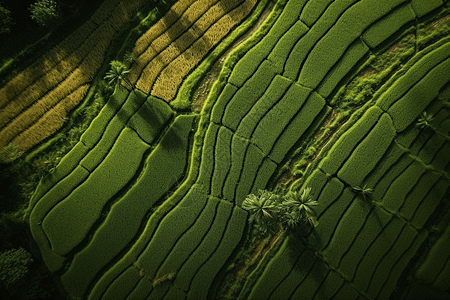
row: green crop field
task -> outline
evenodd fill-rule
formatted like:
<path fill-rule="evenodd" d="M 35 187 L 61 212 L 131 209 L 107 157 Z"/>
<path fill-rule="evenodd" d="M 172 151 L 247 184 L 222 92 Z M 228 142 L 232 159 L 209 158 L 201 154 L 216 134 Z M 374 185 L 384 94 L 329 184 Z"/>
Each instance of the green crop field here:
<path fill-rule="evenodd" d="M 25 148 L 9 139 L 14 125 L 12 111 L 29 115 L 41 102 L 38 92 L 55 102 L 41 109 L 50 112 L 63 102 L 51 96 L 65 87 L 57 75 L 48 74 L 55 82 L 30 78 L 20 86 L 17 82 L 32 71 L 17 67 L 0 89 L 0 112 L 5 114 L 5 134 L 0 140 L 13 142 L 0 149 L 0 178 L 18 183 L 0 195 L 0 235 L 5 238 L 4 252 L 17 242 L 6 233 L 9 217 L 28 230 L 31 241 L 21 238 L 37 264 L 26 272 L 45 272 L 60 299 L 118 300 L 125 299 L 306 299 L 421 299 L 422 295 L 444 299 L 450 298 L 450 78 L 450 0 L 173 0 L 124 5 L 119 1 L 105 0 L 84 24 L 110 26 L 101 47 L 107 48 L 88 71 L 96 70 L 87 83 L 86 75 L 67 71 L 74 62 L 68 61 L 65 71 L 75 78 L 72 85 L 87 84 L 80 103 L 64 118 L 47 116 L 49 124 L 62 124 L 54 135 L 32 129 L 38 143 Z M 15 296 L 20 285 L 7 285 L 6 272 L 17 272 L 0 253 L 0 288 Z M 19 95 L 26 95 L 36 90 L 36 105 L 15 104 Z M 33 68 L 47 64 L 48 71 L 57 68 L 43 56 Z M 6 198 L 19 199 L 12 210 L 1 203 Z M 62 65 L 69 56 L 62 55 L 55 59 Z M 104 7 L 118 12 L 102 16 Z M 83 47 L 79 57 L 88 57 L 90 52 Z M 17 275 L 23 287 L 28 277 Z M 80 50 L 70 48 L 71 57 Z M 101 31 L 89 27 L 93 35 Z"/>

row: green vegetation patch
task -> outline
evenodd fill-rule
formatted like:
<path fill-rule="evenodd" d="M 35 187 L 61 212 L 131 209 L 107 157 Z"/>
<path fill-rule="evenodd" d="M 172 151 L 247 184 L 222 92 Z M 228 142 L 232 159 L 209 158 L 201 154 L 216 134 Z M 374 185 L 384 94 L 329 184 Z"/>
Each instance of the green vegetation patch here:
<path fill-rule="evenodd" d="M 222 91 L 219 96 L 217 100 L 212 109 L 211 116 L 211 121 L 217 124 L 222 124 L 222 118 L 229 101 L 231 100 L 238 89 L 237 87 L 229 83 L 227 83 Z"/>
<path fill-rule="evenodd" d="M 450 226 L 447 226 L 446 230 L 432 247 L 427 257 L 420 267 L 416 272 L 416 277 L 430 284 L 434 282 L 442 271 L 445 266 L 443 265 L 443 261 L 448 261 L 450 256 L 450 251 L 447 250 L 450 249 Z"/>
<path fill-rule="evenodd" d="M 435 97 L 437 97 L 440 91 L 449 81 L 447 77 L 441 75 L 446 73 L 450 68 L 450 58 L 435 67 L 416 84 L 401 98 L 397 101 L 389 108 L 388 112 L 392 117 L 395 127 L 398 132 L 405 130 L 408 126 L 414 122 Z M 448 53 L 450 56 L 450 51 Z"/>
<path fill-rule="evenodd" d="M 203 211 L 207 203 L 208 197 L 201 186 L 194 185 L 178 205 L 161 220 L 156 231 L 136 261 L 137 265 L 144 270 L 147 277 L 155 278 L 158 269 L 165 260 L 181 237 L 193 226 Z"/>
<path fill-rule="evenodd" d="M 295 115 L 301 108 L 312 91 L 294 83 L 289 89 L 281 100 L 273 106 L 273 108 L 267 112 L 259 123 L 252 136 L 252 140 L 264 153 L 268 154 L 274 145 L 275 142 L 280 135 L 285 129 Z"/>
<path fill-rule="evenodd" d="M 382 247 L 387 249 L 392 247 L 391 236 L 385 235 L 385 230 L 393 215 L 391 215 L 382 209 L 374 207 L 367 216 L 363 225 L 360 229 L 352 244 L 340 260 L 339 265 L 339 271 L 348 278 L 355 279 L 357 269 L 360 267 L 361 260 L 366 257 L 366 253 L 370 247 L 378 247 L 375 244 L 379 243 L 383 245 Z M 379 261 L 376 257 L 368 257 L 367 259 L 372 261 L 368 264 L 373 266 L 377 265 Z M 365 277 L 365 282 L 370 282 L 371 273 L 366 272 L 358 275 Z"/>
<path fill-rule="evenodd" d="M 99 141 L 103 135 L 105 130 L 109 123 L 112 119 L 122 107 L 126 101 L 129 94 L 129 92 L 123 85 L 118 85 L 106 104 L 102 109 L 99 114 L 91 123 L 88 129 L 84 133 L 81 137 L 81 142 L 83 142 L 88 148 L 92 148 Z"/>
<path fill-rule="evenodd" d="M 95 171 L 91 173 L 87 180 L 76 189 L 66 198 L 60 202 L 51 210 L 42 222 L 43 227 L 50 241 L 53 251 L 63 255 L 70 251 L 83 240 L 100 217 L 105 206 L 117 192 L 121 190 L 132 178 L 136 173 L 139 167 L 144 153 L 148 147 L 137 135 L 134 131 L 128 129 L 124 129 L 106 158 Z"/>
<path fill-rule="evenodd" d="M 396 135 L 395 129 L 393 127 L 392 120 L 387 114 L 383 114 L 375 126 L 366 137 L 365 139 L 360 142 L 338 173 L 338 177 L 349 184 L 353 187 L 357 186 L 361 186 L 366 177 L 374 168 L 379 162 L 393 141 Z"/>
<path fill-rule="evenodd" d="M 358 0 L 352 0 L 350 1 L 334 1 L 322 15 L 320 19 L 310 29 L 296 44 L 292 50 L 285 65 L 285 70 L 283 75 L 293 80 L 297 80 L 299 73 L 307 58 L 320 39 L 334 26 L 336 22 L 347 9 Z M 315 80 L 318 74 L 314 73 L 311 75 Z M 334 47 L 323 49 L 328 52 Z M 318 79 L 322 80 L 326 72 Z M 316 70 L 320 64 L 315 66 Z"/>
<path fill-rule="evenodd" d="M 337 140 L 330 150 L 327 156 L 320 162 L 318 167 L 324 171 L 324 172 L 332 175 L 337 173 L 337 172 L 353 151 L 360 142 L 371 130 L 377 123 L 379 118 L 383 113 L 380 108 L 373 106 L 365 112 L 363 116 L 350 128 Z"/>
<path fill-rule="evenodd" d="M 450 43 L 448 42 L 439 46 L 435 50 L 433 46 L 430 51 L 420 55 L 418 59 L 411 62 L 412 64 L 404 67 L 408 69 L 404 74 L 400 74 L 399 76 L 392 79 L 394 81 L 379 97 L 376 104 L 386 111 L 399 99 L 403 97 L 423 78 L 432 70 L 442 62 L 446 60 L 450 55 Z M 403 107 L 408 103 L 404 101 L 410 100 L 409 105 L 416 106 L 410 104 L 417 103 L 423 110 L 425 101 L 421 100 L 422 93 L 419 93 L 420 96 L 415 97 L 410 91 L 409 98 L 403 100 Z M 427 89 L 435 89 L 437 85 L 434 82 Z M 440 76 L 442 77 L 437 83 L 443 80 L 446 76 Z M 425 95 L 425 99 L 429 99 L 429 96 Z M 417 87 L 414 91 L 418 91 Z M 407 119 L 411 119 L 412 115 Z"/>
<path fill-rule="evenodd" d="M 261 120 L 270 110 L 283 96 L 290 85 L 291 85 L 292 81 L 277 74 L 265 92 L 259 100 L 252 106 L 250 110 L 242 119 L 236 131 L 236 134 L 244 138 L 250 139 L 257 126 L 259 126 Z"/>
<path fill-rule="evenodd" d="M 279 40 L 274 48 L 268 56 L 268 60 L 272 62 L 276 70 L 284 70 L 287 59 L 292 49 L 301 37 L 305 35 L 309 29 L 305 24 L 298 20 Z"/>
<path fill-rule="evenodd" d="M 240 176 L 241 176 L 236 187 L 234 200 L 240 204 L 251 191 L 254 183 L 254 179 L 256 178 L 258 171 L 262 164 L 265 157 L 264 155 L 260 150 L 260 149 L 251 144 L 250 144 L 246 151 L 244 164 Z M 255 188 L 264 189 L 264 186 L 255 187 Z"/>
<path fill-rule="evenodd" d="M 354 242 L 358 235 L 360 230 L 366 221 L 370 211 L 361 201 L 352 201 L 351 205 L 347 208 L 342 217 L 336 225 L 336 228 L 330 242 L 322 252 L 324 257 L 331 267 L 336 268 L 340 267 L 339 264 L 345 254 Z"/>
<path fill-rule="evenodd" d="M 289 273 L 293 266 L 293 262 L 298 260 L 305 248 L 304 244 L 293 242 L 294 237 L 287 237 L 274 257 L 269 262 L 260 278 L 254 286 L 248 299 L 267 299 L 272 292 Z"/>
<path fill-rule="evenodd" d="M 224 199 L 234 202 L 237 201 L 241 201 L 241 199 L 235 199 L 235 189 L 240 179 L 240 175 L 243 169 L 244 165 L 245 154 L 250 144 L 247 140 L 243 139 L 236 135 L 234 135 L 232 139 L 231 148 L 231 167 L 228 174 L 224 187 L 223 192 Z"/>
<path fill-rule="evenodd" d="M 355 41 L 357 42 L 352 43 L 340 59 L 326 75 L 317 90 L 320 95 L 325 98 L 329 96 L 332 92 L 338 85 L 349 73 L 355 66 L 359 61 L 365 57 L 369 50 L 369 48 L 360 40 Z"/>
<path fill-rule="evenodd" d="M 266 60 L 261 64 L 256 72 L 236 93 L 227 106 L 223 118 L 223 124 L 232 130 L 235 131 L 243 118 L 250 110 L 253 106 L 262 96 L 276 75 L 276 73 L 271 63 Z"/>
<path fill-rule="evenodd" d="M 446 200 L 445 196 L 449 188 L 450 184 L 448 179 L 441 178 L 435 186 L 431 189 L 427 195 L 423 200 L 412 218 L 411 223 L 417 228 L 422 228 L 426 223 L 435 211 L 439 204 Z"/>
<path fill-rule="evenodd" d="M 201 161 L 200 165 L 199 176 L 196 182 L 205 186 L 209 190 L 211 183 L 211 179 L 213 175 L 215 160 L 215 152 L 217 136 L 219 131 L 220 126 L 214 123 L 210 123 L 206 131 L 203 145 L 201 155 Z"/>
<path fill-rule="evenodd" d="M 102 298 L 107 299 L 115 299 L 113 298 L 122 299 L 126 299 L 130 292 L 135 286 L 139 281 L 143 282 L 148 285 L 151 285 L 151 283 L 146 281 L 140 276 L 139 271 L 133 265 L 125 270 L 115 279 L 114 284 L 110 285 L 107 289 L 102 295 Z"/>
<path fill-rule="evenodd" d="M 126 125 L 135 130 L 143 140 L 149 144 L 151 144 L 159 134 L 162 129 L 171 118 L 173 116 L 173 112 L 168 103 L 162 100 L 155 97 L 149 96 L 147 100 L 142 106 L 131 118 Z"/>
<path fill-rule="evenodd" d="M 192 286 L 192 282 L 198 271 L 211 256 L 214 253 L 223 237 L 229 220 L 233 211 L 233 204 L 225 201 L 220 201 L 214 220 L 209 228 L 208 232 L 199 245 L 177 273 L 174 283 L 177 287 L 184 291 L 188 292 Z"/>
<path fill-rule="evenodd" d="M 83 143 L 79 142 L 72 148 L 72 150 L 62 158 L 54 172 L 47 176 L 42 179 L 32 197 L 30 201 L 29 208 L 33 209 L 37 202 L 52 188 L 60 181 L 62 180 L 71 173 L 79 166 L 78 164 L 80 160 L 84 157 L 89 150 Z"/>
<path fill-rule="evenodd" d="M 212 253 L 208 260 L 201 266 L 196 273 L 196 276 L 192 279 L 191 286 L 188 295 L 188 299 L 207 299 L 209 291 L 214 279 L 216 278 L 219 272 L 225 264 L 236 247 L 241 240 L 247 219 L 247 212 L 238 207 L 234 207 L 231 217 L 227 223 L 226 229 L 222 235 L 223 236 L 218 246 Z M 215 232 L 216 235 L 219 235 L 219 232 Z"/>
<path fill-rule="evenodd" d="M 356 271 L 352 276 L 354 284 L 358 286 L 361 290 L 366 291 L 372 284 L 373 279 L 372 278 L 378 269 L 378 265 L 388 253 L 389 251 L 394 245 L 402 232 L 405 224 L 401 219 L 394 217 L 390 217 L 389 221 L 384 227 L 379 236 L 373 240 L 373 242 L 367 250 L 365 255 L 359 263 Z M 389 219 L 388 213 L 381 210 L 376 210 L 383 220 Z"/>
<path fill-rule="evenodd" d="M 85 156 L 80 164 L 91 172 L 96 168 L 110 151 L 119 135 L 126 126 L 125 125 L 141 106 L 146 101 L 146 95 L 136 89 L 135 91 L 130 93 L 128 98 L 123 106 L 112 119 L 104 130 L 103 135 L 95 146 L 91 143 L 92 150 Z M 81 141 L 86 144 L 86 143 L 89 138 L 85 136 L 84 140 L 82 135 Z"/>
<path fill-rule="evenodd" d="M 436 9 L 440 7 L 444 4 L 442 0 L 429 0 L 425 1 L 421 0 L 412 0 L 411 3 L 413 9 L 417 15 L 418 17 L 422 17 Z"/>
<path fill-rule="evenodd" d="M 151 212 L 152 206 L 160 200 L 184 175 L 188 159 L 189 136 L 195 116 L 179 116 L 165 134 L 158 145 L 148 158 L 144 169 L 137 181 L 118 202 L 114 204 L 105 220 L 95 233 L 86 247 L 75 255 L 74 259 L 69 269 L 61 278 L 66 290 L 74 294 L 85 291 L 98 272 L 104 267 L 117 255 L 132 243 L 133 239 L 138 235 L 141 224 L 145 222 Z"/>
<path fill-rule="evenodd" d="M 301 21 L 308 25 L 308 27 L 312 27 L 314 24 L 321 16 L 329 6 L 334 0 L 323 0 L 319 1 L 308 1 L 301 13 L 300 18 Z"/>
<path fill-rule="evenodd" d="M 363 33 L 362 38 L 369 47 L 375 48 L 382 43 L 391 36 L 396 33 L 405 25 L 411 22 L 415 19 L 415 15 L 410 4 L 399 7 L 392 11 L 374 24 Z"/>
<path fill-rule="evenodd" d="M 312 92 L 302 107 L 285 129 L 278 137 L 271 150 L 270 156 L 275 162 L 279 163 L 284 159 L 286 155 L 297 142 L 306 140 L 308 133 L 318 128 L 319 125 L 323 123 L 325 118 L 330 113 L 331 108 L 325 105 L 325 100 L 316 93 Z"/>
<path fill-rule="evenodd" d="M 288 1 L 281 14 L 270 30 L 257 45 L 250 49 L 240 61 L 236 64 L 230 77 L 229 82 L 236 86 L 241 86 L 253 75 L 260 65 L 264 64 L 264 60 L 268 57 L 272 50 L 283 35 L 295 24 L 302 9 L 305 4 L 306 0 L 300 0 L 296 1 Z"/>
<path fill-rule="evenodd" d="M 418 232 L 408 226 L 405 226 L 402 232 L 394 245 L 380 263 L 378 264 L 378 268 L 375 272 L 370 285 L 369 284 L 368 296 L 374 299 L 381 299 L 388 298 L 394 291 L 402 274 L 410 261 L 416 255 L 419 248 L 423 243 L 428 234 L 424 231 Z"/>
<path fill-rule="evenodd" d="M 233 134 L 230 130 L 225 127 L 220 127 L 215 148 L 215 163 L 214 172 L 212 176 L 211 190 L 211 194 L 216 197 L 223 197 L 222 192 L 224 183 L 226 179 L 228 173 L 231 167 L 231 145 Z"/>
<path fill-rule="evenodd" d="M 426 171 L 425 166 L 415 161 L 409 165 L 395 180 L 391 181 L 391 184 L 388 189 L 382 200 L 382 205 L 387 209 L 392 212 L 398 211 L 398 210 L 403 204 L 405 200 L 406 196 L 413 188 L 417 183 L 419 179 L 422 175 Z"/>
<path fill-rule="evenodd" d="M 305 86 L 315 89 L 321 81 L 331 69 L 341 58 L 344 54 L 346 50 L 355 40 L 359 38 L 364 30 L 377 20 L 388 13 L 399 4 L 406 2 L 406 0 L 380 0 L 378 1 L 365 1 L 359 2 L 347 10 L 345 12 L 334 25 L 316 44 L 309 54 L 301 70 L 298 81 Z"/>

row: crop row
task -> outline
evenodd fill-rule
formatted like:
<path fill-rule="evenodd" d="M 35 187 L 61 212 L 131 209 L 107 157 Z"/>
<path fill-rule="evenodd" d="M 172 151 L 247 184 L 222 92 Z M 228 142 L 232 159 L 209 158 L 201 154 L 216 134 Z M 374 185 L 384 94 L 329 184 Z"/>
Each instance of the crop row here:
<path fill-rule="evenodd" d="M 299 14 L 306 1 L 302 0 L 303 1 L 289 1 L 286 5 L 275 23 L 270 30 L 257 45 L 248 50 L 241 60 L 235 66 L 228 80 L 228 82 L 236 86 L 241 87 L 256 71 L 264 62 L 272 51 L 272 50 L 280 39 L 291 27 L 298 19 Z"/>
<path fill-rule="evenodd" d="M 66 198 L 61 200 L 46 216 L 42 222 L 43 228 L 49 238 L 53 251 L 62 255 L 66 254 L 70 251 L 84 239 L 93 225 L 101 215 L 103 210 L 107 204 L 132 178 L 136 173 L 139 167 L 144 153 L 149 147 L 139 138 L 135 132 L 129 129 L 124 129 L 118 138 L 115 144 L 108 155 L 99 167 L 94 170 L 86 180 L 79 186 Z"/>
<path fill-rule="evenodd" d="M 132 92 L 128 98 L 128 92 L 124 87 L 119 87 L 100 113 L 91 126 L 82 137 L 80 142 L 61 160 L 52 177 L 42 182 L 39 187 L 33 198 L 30 206 L 32 210 L 30 218 L 30 223 L 33 231 L 39 232 L 41 227 L 37 224 L 42 222 L 46 213 L 62 199 L 64 199 L 78 186 L 84 182 L 87 174 L 87 170 L 79 165 L 82 161 L 86 164 L 85 157 L 97 151 L 99 156 L 104 150 L 94 146 L 100 144 L 110 149 L 112 145 L 106 145 L 98 140 L 111 140 L 111 136 L 118 136 L 127 121 L 139 107 L 137 107 L 138 102 L 142 103 L 147 98 L 139 92 Z M 140 140 L 134 132 L 127 129 L 127 134 L 131 136 L 135 141 Z M 160 112 L 163 115 L 168 116 L 167 107 Z M 158 116 L 158 111 L 152 111 L 151 116 Z M 97 159 L 91 155 L 97 163 L 103 158 Z M 166 106 L 168 105 L 158 99 L 154 101 L 159 101 Z M 155 110 L 160 107 L 157 105 L 153 105 Z M 142 144 L 141 150 L 148 147 Z M 94 170 L 95 166 L 91 165 L 91 170 Z M 117 132 L 112 129 L 119 128 Z M 107 130 L 110 134 L 103 133 Z M 42 241 L 39 237 L 35 239 Z M 147 116 L 143 115 L 141 117 L 145 118 Z M 117 159 L 117 161 L 122 161 L 122 159 Z M 115 143 L 115 137 L 112 142 Z M 140 141 L 137 145 L 141 145 Z M 120 151 L 117 155 L 121 155 Z"/>
<path fill-rule="evenodd" d="M 170 46 L 172 42 L 179 40 L 181 36 L 187 32 L 190 25 L 189 20 L 196 21 L 205 11 L 209 7 L 214 4 L 212 0 L 192 1 L 181 1 L 181 4 L 175 4 L 174 7 L 173 13 L 169 13 L 153 26 L 137 41 L 133 52 L 137 54 L 136 64 L 132 66 L 129 76 L 129 80 L 135 84 L 142 76 L 143 70 L 166 48 Z"/>
<path fill-rule="evenodd" d="M 104 222 L 97 230 L 86 247 L 75 255 L 70 267 L 61 277 L 64 287 L 68 291 L 84 294 L 87 288 L 98 272 L 103 268 L 117 255 L 126 248 L 139 233 L 139 228 L 152 208 L 169 190 L 175 184 L 181 179 L 184 174 L 188 159 L 188 140 L 194 118 L 190 116 L 180 116 L 174 122 L 145 162 L 146 166 L 136 183 L 113 205 Z"/>
<path fill-rule="evenodd" d="M 194 3 L 186 12 L 193 10 L 198 14 L 202 13 L 201 17 L 195 14 L 192 21 L 186 16 L 180 18 L 165 34 L 160 36 L 151 43 L 147 51 L 138 59 L 135 72 L 132 70 L 131 81 L 137 81 L 136 86 L 140 89 L 148 93 L 152 90 L 152 94 L 168 101 L 174 98 L 181 82 L 187 75 L 227 33 L 247 15 L 256 3 L 252 0 L 247 0 L 241 5 L 242 0 L 234 0 L 236 1 L 220 2 L 210 7 L 207 12 L 203 11 L 208 7 L 198 2 Z M 190 26 L 187 30 L 185 22 Z"/>
<path fill-rule="evenodd" d="M 177 1 L 171 8 L 168 13 L 164 16 L 146 32 L 136 41 L 135 46 L 133 52 L 138 59 L 149 47 L 152 42 L 165 32 L 167 32 L 172 25 L 179 20 L 179 19 L 191 5 L 191 4 L 197 0 L 184 0 L 180 1 Z"/>
<path fill-rule="evenodd" d="M 450 228 L 448 225 L 445 231 L 431 249 L 429 254 L 416 273 L 417 278 L 418 278 L 429 284 L 431 284 L 435 287 L 442 290 L 448 289 L 447 288 L 450 271 L 449 256 L 450 254 L 448 250 L 450 247 Z"/>
<path fill-rule="evenodd" d="M 241 6 L 235 8 L 217 21 L 196 41 L 185 51 L 171 62 L 160 74 L 156 80 L 152 90 L 152 94 L 168 101 L 174 99 L 180 85 L 184 79 L 188 74 L 209 52 L 220 41 L 238 24 L 239 24 L 244 17 L 248 15 L 256 3 L 256 0 L 249 0 L 244 2 Z M 166 82 L 171 82 L 171 85 L 168 87 Z"/>
<path fill-rule="evenodd" d="M 80 85 L 66 95 L 62 100 L 52 105 L 50 110 L 40 105 L 35 105 L 17 118 L 11 123 L 0 131 L 0 146 L 6 145 L 10 142 L 12 142 L 16 145 L 20 145 L 21 150 L 27 150 L 58 130 L 62 125 L 64 123 L 67 112 L 74 108 L 81 100 L 85 95 L 89 87 L 88 85 Z"/>

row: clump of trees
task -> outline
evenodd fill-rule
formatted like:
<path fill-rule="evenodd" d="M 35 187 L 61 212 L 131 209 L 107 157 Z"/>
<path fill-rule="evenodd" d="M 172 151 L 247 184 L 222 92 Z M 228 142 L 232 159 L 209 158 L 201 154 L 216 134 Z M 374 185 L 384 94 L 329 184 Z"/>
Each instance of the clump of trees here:
<path fill-rule="evenodd" d="M 308 224 L 314 227 L 318 225 L 314 208 L 319 203 L 310 196 L 311 188 L 306 188 L 301 191 L 291 191 L 282 196 L 267 190 L 260 190 L 257 195 L 251 194 L 243 201 L 242 208 L 246 210 L 250 213 L 249 221 L 254 224 L 255 228 L 262 234 L 274 234 L 277 230 L 294 229 L 300 225 L 304 225 Z"/>
<path fill-rule="evenodd" d="M 30 5 L 29 10 L 31 14 L 31 19 L 37 22 L 41 26 L 45 27 L 50 25 L 56 22 L 59 18 L 59 12 L 57 7 L 57 3 L 53 0 L 40 0 L 35 3 Z"/>
<path fill-rule="evenodd" d="M 0 34 L 10 33 L 11 31 L 11 26 L 14 25 L 14 22 L 11 16 L 11 12 L 0 4 Z"/>

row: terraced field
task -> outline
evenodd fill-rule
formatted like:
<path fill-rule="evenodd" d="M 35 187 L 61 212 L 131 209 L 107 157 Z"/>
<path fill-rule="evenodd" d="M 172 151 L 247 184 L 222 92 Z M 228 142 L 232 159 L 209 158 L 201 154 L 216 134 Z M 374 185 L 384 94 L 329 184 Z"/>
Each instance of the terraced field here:
<path fill-rule="evenodd" d="M 12 142 L 23 151 L 27 151 L 53 134 L 63 126 L 66 115 L 83 100 L 90 86 L 91 81 L 103 62 L 106 50 L 117 31 L 127 23 L 144 1 L 132 1 L 106 0 L 98 9 L 89 20 L 63 41 L 29 67 L 15 77 L 0 89 L 0 149 Z"/>
<path fill-rule="evenodd" d="M 262 258 L 248 277 L 243 279 L 235 297 L 241 299 L 384 299 L 399 297 L 412 278 L 444 291 L 449 291 L 450 262 L 447 252 L 449 240 L 450 135 L 450 39 L 446 35 L 421 40 L 420 29 L 436 17 L 444 18 L 450 14 L 447 1 L 395 0 L 278 0 L 259 30 L 229 54 L 201 112 L 178 111 L 170 105 L 186 78 L 223 38 L 248 16 L 253 16 L 257 1 L 231 1 L 181 0 L 174 5 L 169 13 L 138 39 L 133 50 L 137 58 L 128 79 L 137 87 L 129 90 L 121 84 L 72 150 L 63 158 L 53 173 L 43 179 L 31 200 L 29 218 L 31 232 L 46 265 L 58 278 L 64 292 L 75 299 L 214 299 L 226 293 L 223 282 L 227 274 L 238 274 L 239 253 L 251 233 L 247 212 L 240 206 L 248 194 L 267 188 L 285 192 L 277 183 L 309 145 L 322 141 L 301 176 L 292 176 L 283 189 L 311 188 L 311 195 L 319 204 L 316 210 L 319 226 L 284 233 L 277 245 Z M 414 37 L 412 52 L 377 84 L 364 102 L 342 103 L 344 91 L 393 46 L 411 33 Z M 340 115 L 340 122 L 325 139 L 321 134 Z"/>

